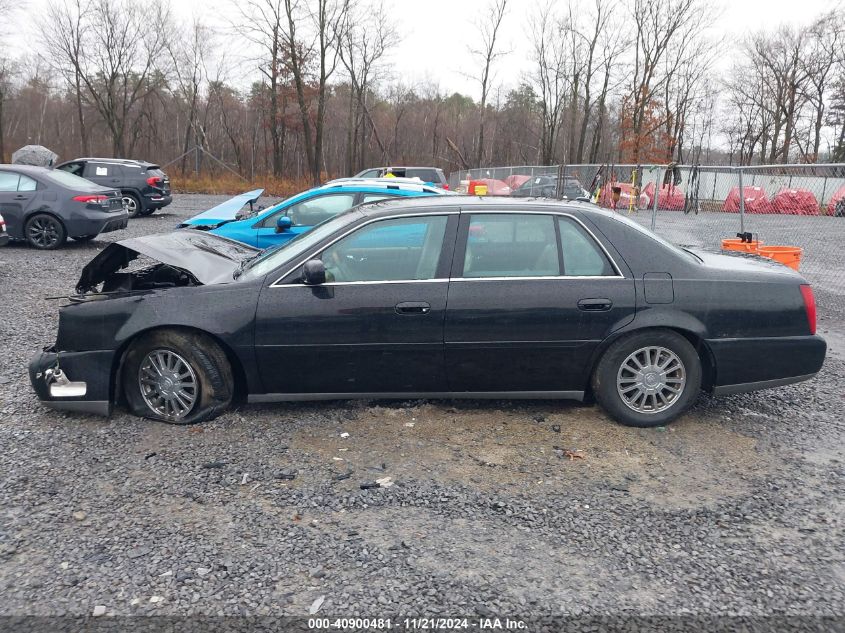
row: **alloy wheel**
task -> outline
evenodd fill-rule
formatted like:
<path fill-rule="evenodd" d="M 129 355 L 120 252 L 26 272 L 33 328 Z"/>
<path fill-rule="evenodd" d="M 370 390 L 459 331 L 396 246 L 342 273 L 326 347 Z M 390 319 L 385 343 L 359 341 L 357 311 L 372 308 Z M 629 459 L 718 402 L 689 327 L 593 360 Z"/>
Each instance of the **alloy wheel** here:
<path fill-rule="evenodd" d="M 48 217 L 38 217 L 30 222 L 28 228 L 28 235 L 31 242 L 40 248 L 49 248 L 57 244 L 60 238 L 60 228 L 55 220 Z"/>
<path fill-rule="evenodd" d="M 138 205 L 136 201 L 133 197 L 129 196 L 124 196 L 122 199 L 123 205 L 125 210 L 132 216 L 137 212 Z"/>
<path fill-rule="evenodd" d="M 683 393 L 686 383 L 686 370 L 679 356 L 669 349 L 657 346 L 647 346 L 639 349 L 628 355 L 622 363 L 617 374 L 617 392 L 621 399 L 630 409 L 643 414 L 652 414 L 664 411 L 675 404 Z"/>
<path fill-rule="evenodd" d="M 155 349 L 147 354 L 141 363 L 138 374 L 139 387 L 145 404 L 155 413 L 171 421 L 183 419 L 192 411 L 198 396 L 198 384 L 196 375 L 188 362 L 181 356 L 170 350 L 164 349 Z"/>

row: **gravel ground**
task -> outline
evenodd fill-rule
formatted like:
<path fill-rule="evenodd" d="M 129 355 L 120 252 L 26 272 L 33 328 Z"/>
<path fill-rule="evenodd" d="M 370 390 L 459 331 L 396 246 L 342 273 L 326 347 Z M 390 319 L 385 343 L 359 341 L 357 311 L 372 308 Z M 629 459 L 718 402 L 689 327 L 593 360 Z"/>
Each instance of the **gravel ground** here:
<path fill-rule="evenodd" d="M 545 402 L 351 402 L 246 406 L 201 426 L 181 428 L 140 420 L 119 412 L 110 419 L 58 413 L 38 405 L 24 371 L 31 354 L 54 339 L 59 301 L 44 298 L 70 292 L 81 268 L 107 241 L 170 229 L 181 218 L 217 202 L 213 197 L 182 195 L 163 213 L 132 221 L 128 230 L 49 254 L 14 245 L 0 250 L 0 439 L 0 615 L 53 614 L 306 614 L 322 598 L 319 615 L 649 614 L 842 615 L 845 602 L 845 556 L 843 552 L 845 329 L 832 316 L 820 322 L 835 347 L 817 379 L 783 389 L 722 398 L 701 397 L 688 415 L 670 427 L 646 430 L 619 427 L 593 406 Z M 364 490 L 360 485 L 387 476 L 394 485 Z"/>

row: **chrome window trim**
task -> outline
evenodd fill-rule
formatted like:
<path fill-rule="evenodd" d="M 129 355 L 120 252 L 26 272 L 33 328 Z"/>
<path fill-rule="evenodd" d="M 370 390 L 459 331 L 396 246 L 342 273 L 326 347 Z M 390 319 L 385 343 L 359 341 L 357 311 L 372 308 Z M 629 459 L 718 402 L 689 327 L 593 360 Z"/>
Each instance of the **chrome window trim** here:
<path fill-rule="evenodd" d="M 392 280 L 370 281 L 338 282 L 326 282 L 317 286 L 301 284 L 283 284 L 270 287 L 283 288 L 311 288 L 324 287 L 347 286 L 351 286 L 395 284 L 424 283 L 446 283 L 450 281 L 448 278 L 436 278 L 432 279 L 412 280 Z"/>
<path fill-rule="evenodd" d="M 292 267 L 269 286 L 271 288 L 285 287 L 291 284 L 280 284 L 280 281 L 289 275 L 306 262 L 318 255 L 338 241 L 355 231 L 375 222 L 392 219 L 396 219 L 422 217 L 429 217 L 457 215 L 461 212 L 457 210 L 439 213 L 401 214 L 374 218 L 350 229 L 334 239 L 315 253 L 299 261 L 296 265 Z M 352 282 L 333 282 L 319 285 L 322 286 L 345 284 L 399 283 L 417 282 L 422 281 L 426 282 L 437 281 L 447 281 L 446 277 L 427 280 L 403 280 Z"/>
<path fill-rule="evenodd" d="M 525 215 L 554 215 L 569 218 L 581 226 L 598 246 L 607 258 L 616 273 L 615 275 L 581 276 L 531 276 L 509 277 L 476 277 L 438 278 L 422 280 L 393 280 L 371 281 L 341 282 L 330 282 L 319 286 L 362 285 L 408 283 L 427 283 L 447 281 L 463 282 L 468 281 L 521 281 L 584 279 L 601 280 L 622 279 L 626 278 L 614 259 L 602 243 L 589 228 L 581 220 L 570 213 L 552 210 L 528 211 L 506 210 L 494 210 L 474 211 L 464 206 L 461 210 L 451 210 L 440 213 L 400 214 L 375 218 L 350 229 L 327 244 L 316 253 L 300 261 L 272 283 L 268 288 L 303 287 L 303 284 L 282 284 L 281 281 L 310 259 L 318 255 L 338 241 L 356 230 L 378 221 L 393 219 L 447 215 L 480 215 L 484 214 Z"/>
<path fill-rule="evenodd" d="M 505 279 L 586 279 L 590 278 L 597 279 L 608 279 L 625 278 L 619 266 L 600 240 L 595 235 L 581 220 L 570 213 L 548 209 L 536 211 L 500 210 L 495 210 L 473 211 L 469 209 L 462 212 L 471 215 L 496 214 L 515 215 L 519 214 L 526 215 L 555 215 L 569 218 L 581 226 L 598 246 L 607 258 L 610 263 L 612 268 L 616 271 L 616 275 L 582 276 L 558 276 L 554 277 L 548 276 L 528 277 L 480 278 L 453 278 L 452 281 L 463 280 L 469 280 L 492 279 L 500 280 Z"/>
<path fill-rule="evenodd" d="M 451 278 L 450 281 L 457 282 L 497 281 L 536 281 L 549 280 L 553 281 L 558 280 L 577 280 L 581 279 L 590 280 L 607 280 L 624 279 L 624 275 L 615 275 L 581 276 L 574 275 L 570 276 L 516 276 L 510 277 L 506 276 L 500 277 L 468 277 Z"/>

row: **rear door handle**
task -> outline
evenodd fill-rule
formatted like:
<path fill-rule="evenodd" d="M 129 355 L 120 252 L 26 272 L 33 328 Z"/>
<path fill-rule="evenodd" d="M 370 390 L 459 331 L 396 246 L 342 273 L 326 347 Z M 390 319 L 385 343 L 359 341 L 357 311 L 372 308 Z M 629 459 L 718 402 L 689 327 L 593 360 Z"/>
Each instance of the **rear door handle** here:
<path fill-rule="evenodd" d="M 612 305 L 612 301 L 607 298 L 591 298 L 587 299 L 583 299 L 578 301 L 577 305 L 580 310 L 585 311 L 594 312 L 607 311 L 611 309 Z"/>
<path fill-rule="evenodd" d="M 403 302 L 395 305 L 395 310 L 398 314 L 409 315 L 426 314 L 430 312 L 431 308 L 430 304 L 426 302 Z"/>

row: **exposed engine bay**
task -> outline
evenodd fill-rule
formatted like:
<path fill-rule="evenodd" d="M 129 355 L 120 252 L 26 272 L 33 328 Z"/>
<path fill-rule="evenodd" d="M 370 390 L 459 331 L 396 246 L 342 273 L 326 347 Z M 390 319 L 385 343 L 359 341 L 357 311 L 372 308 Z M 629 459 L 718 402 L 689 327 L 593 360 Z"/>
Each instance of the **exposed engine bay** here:
<path fill-rule="evenodd" d="M 143 290 L 201 285 L 194 276 L 181 269 L 164 264 L 156 264 L 132 271 L 122 272 L 114 272 L 105 279 L 100 290 L 101 293 L 122 292 L 129 292 Z"/>
<path fill-rule="evenodd" d="M 233 282 L 241 261 L 256 256 L 260 251 L 244 244 L 194 229 L 186 229 L 164 234 L 133 238 L 110 244 L 84 267 L 76 287 L 77 301 L 91 294 L 116 293 L 120 294 L 135 291 Z M 130 265 L 143 255 L 139 266 L 133 269 Z"/>

